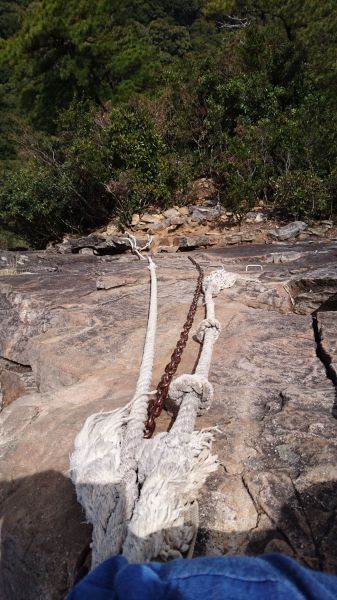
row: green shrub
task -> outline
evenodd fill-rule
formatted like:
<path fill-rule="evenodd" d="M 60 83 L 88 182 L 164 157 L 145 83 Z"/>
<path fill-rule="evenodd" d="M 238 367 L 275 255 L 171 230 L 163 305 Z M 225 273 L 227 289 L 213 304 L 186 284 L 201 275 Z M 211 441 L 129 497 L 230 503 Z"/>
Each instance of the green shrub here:
<path fill-rule="evenodd" d="M 134 211 L 139 210 L 151 204 L 164 206 L 169 196 L 167 163 L 165 154 L 166 150 L 161 136 L 156 130 L 154 123 L 147 112 L 137 107 L 124 107 L 111 110 L 104 129 L 104 142 L 109 160 L 106 173 L 111 177 L 108 188 L 114 199 L 116 210 L 121 221 L 125 223 L 129 221 Z"/>
<path fill-rule="evenodd" d="M 0 249 L 2 250 L 6 249 L 9 250 L 28 250 L 29 246 L 26 241 L 13 233 L 0 229 Z"/>
<path fill-rule="evenodd" d="M 320 2 L 253 0 L 147 0 L 98 0 L 94 10 L 89 0 L 16 1 L 12 12 L 10 0 L 2 0 L 7 9 L 0 16 L 0 215 L 4 227 L 25 236 L 35 246 L 42 246 L 48 240 L 61 238 L 66 231 L 85 232 L 102 224 L 117 214 L 122 222 L 128 222 L 132 213 L 151 205 L 165 207 L 171 201 L 183 203 L 192 180 L 208 176 L 215 181 L 222 203 L 234 211 L 239 221 L 257 200 L 272 201 L 284 217 L 307 218 L 337 213 L 336 154 L 337 129 L 335 84 L 337 4 L 331 0 Z M 235 29 L 216 28 L 216 20 L 229 24 L 228 13 L 249 20 L 248 27 Z M 15 127 L 19 131 L 15 141 L 13 134 Z"/>
<path fill-rule="evenodd" d="M 65 230 L 71 230 L 71 209 L 68 205 L 69 186 L 63 178 L 57 178 L 44 167 L 37 168 L 33 163 L 23 168 L 7 173 L 3 178 L 0 190 L 0 217 L 6 228 L 27 239 L 36 247 L 42 247 L 50 238 L 58 239 Z"/>
<path fill-rule="evenodd" d="M 305 171 L 291 171 L 283 174 L 273 181 L 274 193 L 274 206 L 283 216 L 290 217 L 296 220 L 326 216 L 329 210 L 329 196 L 327 188 L 323 180 L 310 170 Z"/>
<path fill-rule="evenodd" d="M 48 241 L 60 239 L 65 232 L 82 232 L 106 222 L 116 213 L 123 223 L 128 222 L 133 212 L 150 204 L 165 205 L 169 197 L 168 179 L 169 174 L 164 145 L 151 120 L 147 114 L 135 108 L 119 108 L 100 115 L 84 102 L 76 101 L 59 117 L 57 137 L 28 135 L 24 141 L 25 165 L 18 169 L 5 172 L 0 190 L 0 215 L 5 227 L 23 236 L 36 247 L 43 247 Z"/>

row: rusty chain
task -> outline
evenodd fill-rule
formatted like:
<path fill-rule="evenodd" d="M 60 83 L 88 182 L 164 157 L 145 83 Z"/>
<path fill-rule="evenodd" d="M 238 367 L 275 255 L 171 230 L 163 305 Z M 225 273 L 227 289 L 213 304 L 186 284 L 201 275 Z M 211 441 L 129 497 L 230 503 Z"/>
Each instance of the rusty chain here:
<path fill-rule="evenodd" d="M 149 402 L 148 409 L 148 417 L 145 425 L 144 434 L 144 438 L 151 438 L 154 432 L 156 424 L 155 420 L 161 413 L 168 394 L 169 386 L 181 360 L 182 354 L 186 346 L 190 330 L 192 326 L 197 308 L 198 301 L 202 290 L 202 286 L 204 275 L 202 268 L 193 258 L 189 256 L 189 260 L 194 264 L 199 274 L 192 302 L 189 309 L 185 323 L 181 332 L 180 337 L 172 354 L 169 362 L 166 366 L 163 374 L 157 386 L 155 398 Z"/>
<path fill-rule="evenodd" d="M 155 420 L 160 414 L 163 408 L 164 403 L 168 393 L 169 386 L 180 362 L 183 351 L 187 343 L 189 332 L 192 326 L 197 307 L 198 301 L 202 290 L 202 286 L 204 275 L 202 268 L 192 257 L 188 257 L 190 261 L 194 264 L 199 273 L 196 287 L 191 305 L 187 315 L 186 321 L 175 349 L 171 356 L 170 362 L 166 365 L 164 373 L 157 387 L 155 399 L 149 402 L 148 411 L 148 417 L 145 424 L 144 437 L 149 438 L 153 435 L 156 425 Z M 74 578 L 73 585 L 75 585 L 87 574 L 88 569 L 85 564 L 88 556 L 91 551 L 89 543 L 81 553 L 76 563 L 74 571 Z"/>

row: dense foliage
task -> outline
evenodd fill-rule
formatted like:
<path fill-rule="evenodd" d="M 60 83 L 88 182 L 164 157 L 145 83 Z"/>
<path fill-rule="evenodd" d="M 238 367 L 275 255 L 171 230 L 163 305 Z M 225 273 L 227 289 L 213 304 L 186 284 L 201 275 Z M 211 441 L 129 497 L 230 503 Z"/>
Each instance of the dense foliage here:
<path fill-rule="evenodd" d="M 219 188 L 219 201 L 243 215 L 259 198 L 274 204 L 282 215 L 299 219 L 333 215 L 337 212 L 337 133 L 336 56 L 337 6 L 334 0 L 319 3 L 314 0 L 167 0 L 97 0 L 94 4 L 88 0 L 0 0 L 0 215 L 2 227 L 25 238 L 38 247 L 68 231 L 84 231 L 107 221 L 114 213 L 127 222 L 133 211 L 149 204 L 165 206 L 171 202 L 181 202 L 190 182 L 197 177 L 212 177 Z M 245 27 L 234 27 L 229 15 L 248 23 Z"/>

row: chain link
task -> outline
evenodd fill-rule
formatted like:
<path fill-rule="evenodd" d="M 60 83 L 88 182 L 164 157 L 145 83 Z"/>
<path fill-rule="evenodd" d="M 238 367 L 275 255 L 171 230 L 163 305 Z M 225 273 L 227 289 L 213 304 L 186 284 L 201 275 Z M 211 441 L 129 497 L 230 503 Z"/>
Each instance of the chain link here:
<path fill-rule="evenodd" d="M 204 275 L 202 268 L 193 258 L 189 256 L 189 260 L 194 264 L 199 274 L 192 302 L 189 309 L 186 320 L 175 348 L 160 380 L 157 387 L 155 398 L 149 402 L 148 409 L 148 417 L 145 425 L 144 434 L 144 438 L 151 438 L 154 432 L 156 424 L 155 419 L 159 417 L 163 408 L 168 392 L 169 386 L 175 374 L 181 359 L 184 350 L 186 346 L 190 330 L 192 326 L 197 308 L 199 298 L 202 291 L 202 286 Z"/>

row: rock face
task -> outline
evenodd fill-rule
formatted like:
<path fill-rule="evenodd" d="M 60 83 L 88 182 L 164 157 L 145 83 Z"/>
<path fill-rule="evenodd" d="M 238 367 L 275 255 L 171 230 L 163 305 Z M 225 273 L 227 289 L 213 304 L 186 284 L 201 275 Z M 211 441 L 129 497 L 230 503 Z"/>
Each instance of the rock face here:
<path fill-rule="evenodd" d="M 19 398 L 19 397 L 36 390 L 33 376 L 30 367 L 20 365 L 4 359 L 0 359 L 0 411 L 7 406 Z"/>
<path fill-rule="evenodd" d="M 270 551 L 284 552 L 312 567 L 337 573 L 337 480 L 336 476 L 337 444 L 336 398 L 337 380 L 336 330 L 337 308 L 336 244 L 328 243 L 251 246 L 204 249 L 193 254 L 208 272 L 219 266 L 238 273 L 237 285 L 218 294 L 215 311 L 223 329 L 215 348 L 210 375 L 215 399 L 209 412 L 198 420 L 197 428 L 216 427 L 214 450 L 219 456 L 219 470 L 208 479 L 199 498 L 200 525 L 195 554 L 219 555 L 229 553 L 254 554 Z M 3 402 L 0 417 L 0 469 L 1 545 L 2 566 L 0 584 L 0 600 L 57 600 L 64 598 L 71 584 L 74 564 L 91 537 L 68 476 L 69 458 L 77 434 L 89 414 L 127 404 L 135 388 L 144 339 L 149 293 L 147 263 L 130 256 L 28 253 L 24 273 L 0 278 L 0 392 L 12 400 Z M 157 383 L 176 343 L 193 295 L 197 273 L 185 254 L 160 254 L 156 256 L 159 300 L 158 338 L 153 384 Z M 192 371 L 200 348 L 191 335 L 177 374 Z M 158 432 L 166 428 L 170 419 L 163 413 L 158 422 Z M 203 306 L 199 305 L 194 330 L 203 316 Z M 280 254 L 290 260 L 278 260 Z"/>

